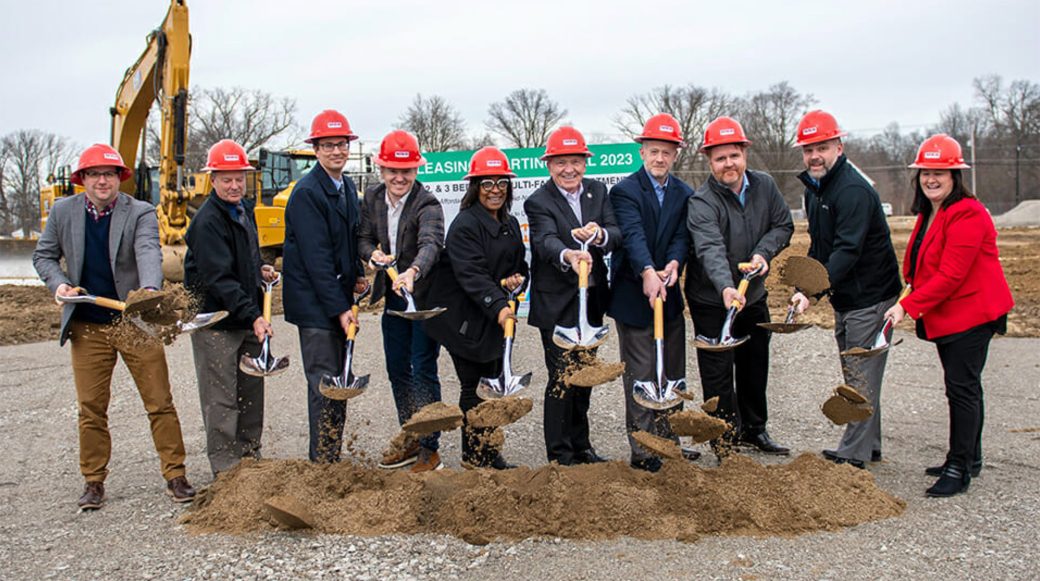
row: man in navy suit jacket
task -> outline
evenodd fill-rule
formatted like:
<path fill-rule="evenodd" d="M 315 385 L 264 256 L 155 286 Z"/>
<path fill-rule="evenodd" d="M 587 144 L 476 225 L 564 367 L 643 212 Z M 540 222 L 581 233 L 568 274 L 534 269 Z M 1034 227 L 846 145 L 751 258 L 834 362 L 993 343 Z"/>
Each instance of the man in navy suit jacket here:
<path fill-rule="evenodd" d="M 693 193 L 692 188 L 670 173 L 683 143 L 678 123 L 671 115 L 663 113 L 651 117 L 636 140 L 641 143 L 640 155 L 644 163 L 643 167 L 614 186 L 609 194 L 622 235 L 622 246 L 613 253 L 611 264 L 612 297 L 607 313 L 617 321 L 620 346 L 620 356 L 626 367 L 623 379 L 626 397 L 626 429 L 629 434 L 632 467 L 655 472 L 660 468 L 660 461 L 646 452 L 630 437 L 634 431 L 645 431 L 678 441 L 670 429 L 663 413 L 642 407 L 633 400 L 633 382 L 656 377 L 652 305 L 658 296 L 664 301 L 664 364 L 667 378 L 674 379 L 685 377 L 685 324 L 683 298 L 676 285 L 686 258 L 689 245 L 688 233 L 685 227 L 687 200 Z"/>

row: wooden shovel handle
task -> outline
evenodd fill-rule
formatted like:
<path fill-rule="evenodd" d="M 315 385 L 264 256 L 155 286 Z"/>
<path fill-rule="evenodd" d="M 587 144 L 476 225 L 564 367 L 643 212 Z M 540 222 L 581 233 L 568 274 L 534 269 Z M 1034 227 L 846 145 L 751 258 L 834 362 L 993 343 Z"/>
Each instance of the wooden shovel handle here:
<path fill-rule="evenodd" d="M 515 322 L 514 318 L 510 317 L 506 320 L 504 327 L 504 338 L 513 338 L 515 334 Z M 515 301 L 509 301 L 508 305 L 511 313 L 515 315 Z"/>
<path fill-rule="evenodd" d="M 588 288 L 588 278 L 589 272 L 588 263 L 585 261 L 579 261 L 579 288 L 584 289 Z"/>
<path fill-rule="evenodd" d="M 357 331 L 357 326 L 355 323 L 351 322 L 348 326 L 346 339 L 351 341 L 355 339 Z M 356 320 L 358 313 L 358 308 L 356 304 L 351 307 L 351 310 Z"/>
<path fill-rule="evenodd" d="M 663 301 L 659 295 L 655 300 L 654 307 L 654 340 L 663 339 L 664 336 Z"/>
<path fill-rule="evenodd" d="M 272 297 L 273 293 L 269 291 L 265 291 L 263 294 L 263 310 L 262 315 L 265 320 L 269 323 L 271 321 L 272 309 Z"/>
<path fill-rule="evenodd" d="M 386 271 L 392 283 L 396 281 L 399 275 L 397 269 L 394 267 L 387 267 Z"/>

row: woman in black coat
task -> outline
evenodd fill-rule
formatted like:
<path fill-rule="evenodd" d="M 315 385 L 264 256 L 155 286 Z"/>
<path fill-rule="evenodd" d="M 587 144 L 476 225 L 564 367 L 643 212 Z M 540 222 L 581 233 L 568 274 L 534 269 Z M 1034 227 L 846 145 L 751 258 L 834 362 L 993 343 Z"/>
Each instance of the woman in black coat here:
<path fill-rule="evenodd" d="M 469 187 L 460 204 L 460 212 L 448 229 L 445 246 L 423 302 L 430 308 L 439 306 L 447 309 L 446 313 L 427 321 L 427 332 L 448 350 L 460 381 L 460 406 L 464 413 L 479 404 L 476 389 L 481 377 L 498 377 L 503 368 L 503 334 L 506 321 L 516 317 L 508 305 L 508 292 L 520 286 L 528 274 L 522 235 L 518 221 L 509 212 L 513 199 L 512 176 L 507 157 L 497 148 L 485 147 L 474 154 L 470 162 Z M 462 461 L 464 467 L 511 468 L 498 451 L 486 442 L 491 430 L 473 428 L 464 422 L 462 440 Z"/>

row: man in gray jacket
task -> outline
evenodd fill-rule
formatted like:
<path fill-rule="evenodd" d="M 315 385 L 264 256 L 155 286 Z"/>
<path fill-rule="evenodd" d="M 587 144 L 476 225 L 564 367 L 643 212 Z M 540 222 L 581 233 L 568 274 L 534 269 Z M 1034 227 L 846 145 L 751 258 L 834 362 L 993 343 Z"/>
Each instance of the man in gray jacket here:
<path fill-rule="evenodd" d="M 732 350 L 716 352 L 699 349 L 697 354 L 704 399 L 720 397 L 715 415 L 730 421 L 735 431 L 723 437 L 736 443 L 752 446 L 766 453 L 785 455 L 790 450 L 773 441 L 765 429 L 768 417 L 766 391 L 768 377 L 770 332 L 756 325 L 770 320 L 763 276 L 768 272 L 770 261 L 788 245 L 793 233 L 793 223 L 788 206 L 772 178 L 766 173 L 746 170 L 746 152 L 750 143 L 739 123 L 728 117 L 720 117 L 708 125 L 700 151 L 707 156 L 712 174 L 689 201 L 687 219 L 696 258 L 688 271 L 685 289 L 696 334 L 711 337 L 719 337 L 728 307 L 736 303 L 740 309 L 732 328 L 733 336 L 750 336 L 746 342 Z M 743 274 L 737 265 L 746 262 L 762 271 L 752 280 L 744 297 L 736 289 Z M 715 441 L 711 445 L 718 457 L 725 455 L 727 446 Z"/>
<path fill-rule="evenodd" d="M 96 296 L 125 301 L 129 292 L 139 288 L 161 288 L 163 280 L 156 208 L 118 191 L 119 183 L 133 175 L 113 148 L 97 143 L 84 151 L 70 181 L 85 188 L 85 193 L 60 200 L 54 206 L 32 257 L 35 269 L 56 298 L 78 295 L 82 287 Z M 87 484 L 78 505 L 81 510 L 100 509 L 104 499 L 104 486 L 111 449 L 107 412 L 111 394 L 111 378 L 118 356 L 123 359 L 134 379 L 148 415 L 154 444 L 160 457 L 162 473 L 167 482 L 167 492 L 175 502 L 190 502 L 196 494 L 185 478 L 185 452 L 180 425 L 171 394 L 167 364 L 161 342 L 150 341 L 135 345 L 124 344 L 112 330 L 118 312 L 90 304 L 66 304 L 61 318 L 60 345 L 69 339 L 79 412 L 80 470 Z"/>

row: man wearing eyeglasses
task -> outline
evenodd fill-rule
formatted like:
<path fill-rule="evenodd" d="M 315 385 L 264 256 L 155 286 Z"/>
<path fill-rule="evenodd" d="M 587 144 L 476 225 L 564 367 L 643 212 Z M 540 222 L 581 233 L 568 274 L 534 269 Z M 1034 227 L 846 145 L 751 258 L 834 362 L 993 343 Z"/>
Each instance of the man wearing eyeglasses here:
<path fill-rule="evenodd" d="M 33 255 L 34 268 L 56 298 L 77 296 L 83 289 L 96 296 L 125 301 L 129 292 L 141 288 L 160 289 L 163 281 L 157 219 L 154 206 L 118 192 L 119 184 L 133 175 L 117 151 L 107 145 L 95 144 L 84 151 L 70 181 L 85 188 L 85 193 L 59 200 L 54 206 Z M 111 378 L 118 356 L 122 358 L 133 377 L 148 415 L 153 441 L 161 461 L 162 473 L 167 482 L 167 492 L 175 502 L 191 502 L 196 493 L 185 478 L 185 453 L 180 424 L 171 393 L 167 363 L 161 341 L 146 341 L 133 345 L 115 332 L 116 311 L 91 304 L 65 304 L 59 337 L 60 345 L 70 340 L 74 381 L 78 400 L 80 467 L 86 485 L 77 505 L 81 511 L 100 509 L 105 499 L 104 483 L 112 448 L 107 412 L 111 394 Z"/>
<path fill-rule="evenodd" d="M 603 182 L 584 178 L 587 158 L 591 156 L 582 133 L 572 127 L 561 127 L 549 135 L 544 155 L 550 178 L 526 200 L 524 207 L 530 226 L 532 258 L 532 286 L 529 324 L 540 330 L 548 376 L 545 392 L 543 425 L 547 459 L 562 465 L 604 462 L 590 443 L 588 415 L 592 390 L 567 386 L 562 377 L 566 369 L 579 364 L 579 351 L 564 351 L 552 341 L 556 326 L 571 328 L 577 326 L 579 307 L 578 293 L 579 273 L 583 262 L 588 273 L 587 314 L 591 325 L 601 326 L 609 297 L 605 256 L 619 245 L 622 238 Z M 588 251 L 581 250 L 581 243 L 587 243 Z"/>
<path fill-rule="evenodd" d="M 353 293 L 363 291 L 367 286 L 358 250 L 358 231 L 360 223 L 360 208 L 355 183 L 343 172 L 349 156 L 349 142 L 358 138 L 352 132 L 345 116 L 335 110 L 326 110 L 314 117 L 308 142 L 313 146 L 319 164 L 296 183 L 286 209 L 286 222 L 283 264 L 283 303 L 286 320 L 298 327 L 303 366 L 308 385 L 308 406 L 310 430 L 309 458 L 315 462 L 336 462 L 340 459 L 346 402 L 327 399 L 318 391 L 322 375 L 336 376 L 342 372 L 346 333 L 349 325 L 358 323 L 350 308 L 354 305 Z"/>

